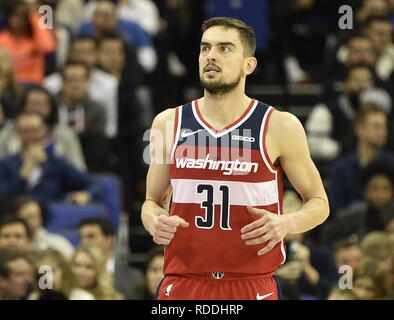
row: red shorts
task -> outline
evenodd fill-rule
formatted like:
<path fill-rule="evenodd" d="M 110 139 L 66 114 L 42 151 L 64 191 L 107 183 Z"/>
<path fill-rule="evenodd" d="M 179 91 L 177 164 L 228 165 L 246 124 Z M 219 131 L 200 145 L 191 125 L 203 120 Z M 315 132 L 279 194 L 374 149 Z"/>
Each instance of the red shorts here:
<path fill-rule="evenodd" d="M 168 275 L 163 279 L 158 288 L 156 296 L 158 300 L 279 300 L 281 295 L 279 285 L 276 279 L 273 275 L 238 275 L 222 273 L 207 273 L 195 275 Z"/>

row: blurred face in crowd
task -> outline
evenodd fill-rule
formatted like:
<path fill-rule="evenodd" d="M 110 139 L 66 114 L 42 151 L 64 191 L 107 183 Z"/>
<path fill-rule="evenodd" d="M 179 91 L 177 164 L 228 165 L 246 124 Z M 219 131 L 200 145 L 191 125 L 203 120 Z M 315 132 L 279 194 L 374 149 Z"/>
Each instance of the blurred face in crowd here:
<path fill-rule="evenodd" d="M 83 288 L 92 288 L 96 283 L 97 274 L 94 262 L 92 258 L 86 252 L 80 251 L 75 255 L 72 265 L 72 270 L 79 284 Z"/>
<path fill-rule="evenodd" d="M 109 39 L 103 41 L 100 46 L 99 53 L 99 63 L 102 68 L 108 72 L 115 75 L 120 75 L 124 66 L 125 62 L 125 57 L 124 48 L 123 44 L 121 40 L 113 39 Z"/>
<path fill-rule="evenodd" d="M 100 1 L 96 6 L 94 13 L 92 22 L 96 29 L 99 34 L 104 32 L 111 31 L 115 28 L 117 21 L 116 10 L 115 6 L 112 2 L 108 1 Z"/>
<path fill-rule="evenodd" d="M 87 65 L 91 68 L 95 67 L 97 63 L 97 48 L 95 43 L 93 39 L 78 39 L 73 42 L 72 47 L 70 53 L 70 60 L 77 62 L 83 63 Z"/>
<path fill-rule="evenodd" d="M 25 148 L 31 145 L 39 143 L 44 137 L 46 133 L 46 129 L 42 119 L 38 114 L 24 114 L 17 119 L 16 126 L 18 134 L 22 142 L 23 147 Z"/>
<path fill-rule="evenodd" d="M 370 88 L 374 85 L 374 81 L 372 72 L 367 68 L 363 67 L 358 67 L 360 68 L 353 68 L 348 75 L 347 78 L 345 85 L 345 92 L 349 93 L 350 94 L 359 94 L 364 90 L 368 88 Z"/>
<path fill-rule="evenodd" d="M 28 14 L 28 7 L 27 5 L 22 3 L 17 6 L 14 11 L 9 17 L 8 26 L 11 32 L 15 34 L 22 34 L 26 32 L 27 32 L 29 25 L 28 26 L 29 21 Z"/>
<path fill-rule="evenodd" d="M 376 54 L 375 54 L 372 42 L 367 38 L 363 38 L 355 38 L 350 41 L 348 45 L 348 54 L 347 65 L 365 64 L 373 67 L 375 63 L 376 59 Z"/>
<path fill-rule="evenodd" d="M 18 213 L 17 213 L 19 217 L 25 220 L 34 234 L 37 230 L 41 228 L 43 223 L 42 218 L 42 212 L 40 207 L 37 202 L 33 201 L 27 203 L 20 208 Z"/>
<path fill-rule="evenodd" d="M 63 92 L 69 99 L 77 102 L 85 99 L 87 92 L 89 81 L 89 75 L 87 70 L 84 66 L 80 65 L 69 65 L 64 71 L 64 83 Z"/>
<path fill-rule="evenodd" d="M 146 274 L 147 287 L 149 291 L 152 295 L 155 294 L 157 288 L 160 282 L 164 276 L 163 271 L 164 262 L 164 258 L 162 255 L 158 255 L 152 259 L 148 267 Z"/>
<path fill-rule="evenodd" d="M 373 208 L 377 209 L 381 209 L 388 205 L 394 197 L 394 193 L 393 186 L 390 179 L 386 176 L 382 174 L 377 174 L 372 177 L 368 182 L 365 189 L 365 195 L 368 202 Z"/>
<path fill-rule="evenodd" d="M 356 244 L 355 244 L 351 246 L 338 249 L 334 254 L 335 258 L 336 265 L 338 269 L 343 265 L 355 266 L 361 259 L 362 257 L 362 253 L 360 247 Z"/>
<path fill-rule="evenodd" d="M 238 30 L 231 28 L 225 28 L 221 26 L 214 26 L 205 31 L 202 37 L 200 46 L 199 63 L 199 73 L 201 83 L 205 90 L 213 94 L 225 94 L 236 88 L 240 83 L 243 78 L 244 81 L 246 75 L 244 71 L 248 73 L 254 71 L 255 62 L 254 58 L 249 57 L 245 59 L 244 50 Z M 249 66 L 254 65 L 253 68 Z"/>
<path fill-rule="evenodd" d="M 30 241 L 28 233 L 24 225 L 18 222 L 7 224 L 2 226 L 0 230 L 0 247 L 15 248 L 20 250 L 25 251 L 29 250 L 30 246 Z"/>
<path fill-rule="evenodd" d="M 389 20 L 385 21 L 374 21 L 374 22 L 370 24 L 369 28 L 366 29 L 366 35 L 370 38 L 374 45 L 375 49 L 379 54 L 383 53 L 383 52 L 390 43 L 392 43 L 392 33 L 393 31 L 391 22 Z"/>
<path fill-rule="evenodd" d="M 373 148 L 383 148 L 387 141 L 387 115 L 383 112 L 374 112 L 368 114 L 363 122 L 357 126 L 356 133 L 359 141 Z"/>
<path fill-rule="evenodd" d="M 389 12 L 389 8 L 388 4 L 386 0 L 364 0 L 360 9 L 359 8 L 358 16 L 361 21 L 365 21 L 368 17 L 373 16 L 388 16 Z"/>
<path fill-rule="evenodd" d="M 373 279 L 369 277 L 365 276 L 364 277 L 360 277 L 354 280 L 353 289 L 354 293 L 357 297 L 358 299 L 363 300 L 371 300 L 376 299 L 375 287 Z"/>
<path fill-rule="evenodd" d="M 102 231 L 99 225 L 93 224 L 88 224 L 83 226 L 79 229 L 80 241 L 81 246 L 95 246 L 99 247 L 103 251 L 104 255 L 108 257 L 111 255 L 114 243 L 114 236 L 106 236 Z"/>
<path fill-rule="evenodd" d="M 39 114 L 43 119 L 47 119 L 49 116 L 51 112 L 51 104 L 50 99 L 46 93 L 42 91 L 38 90 L 31 90 L 33 91 L 29 91 L 29 93 L 26 99 L 25 106 L 25 111 Z"/>
<path fill-rule="evenodd" d="M 19 258 L 8 262 L 7 266 L 9 271 L 7 278 L 0 276 L 0 298 L 11 300 L 23 298 L 27 294 L 29 289 L 33 282 L 33 269 L 30 263 L 26 259 L 22 258 Z"/>

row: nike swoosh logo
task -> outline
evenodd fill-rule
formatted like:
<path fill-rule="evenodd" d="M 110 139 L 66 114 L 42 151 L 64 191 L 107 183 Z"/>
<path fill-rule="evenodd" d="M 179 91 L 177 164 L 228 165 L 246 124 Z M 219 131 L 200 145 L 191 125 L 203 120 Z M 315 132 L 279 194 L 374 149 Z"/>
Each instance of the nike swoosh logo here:
<path fill-rule="evenodd" d="M 260 296 L 259 293 L 257 293 L 256 298 L 257 300 L 261 300 L 265 299 L 270 296 L 274 294 L 272 291 L 271 293 L 264 295 Z"/>
<path fill-rule="evenodd" d="M 201 131 L 203 131 L 203 129 L 201 129 L 191 132 L 182 131 L 181 136 L 182 138 L 186 138 L 187 137 L 195 134 Z"/>

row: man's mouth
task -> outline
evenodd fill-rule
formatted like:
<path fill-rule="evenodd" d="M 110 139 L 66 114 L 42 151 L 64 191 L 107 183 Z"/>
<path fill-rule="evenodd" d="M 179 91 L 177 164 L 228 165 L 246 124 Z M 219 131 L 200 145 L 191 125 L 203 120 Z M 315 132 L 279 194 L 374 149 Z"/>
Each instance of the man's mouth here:
<path fill-rule="evenodd" d="M 204 72 L 208 74 L 209 75 L 214 75 L 220 72 L 220 69 L 217 67 L 213 65 L 210 65 L 204 68 Z"/>

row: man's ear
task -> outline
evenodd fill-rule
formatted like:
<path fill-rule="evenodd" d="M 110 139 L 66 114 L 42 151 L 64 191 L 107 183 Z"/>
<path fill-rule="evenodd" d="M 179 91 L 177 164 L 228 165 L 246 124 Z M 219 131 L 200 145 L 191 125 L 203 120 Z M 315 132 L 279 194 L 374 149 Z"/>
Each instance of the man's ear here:
<path fill-rule="evenodd" d="M 248 75 L 252 74 L 255 69 L 256 69 L 257 65 L 257 59 L 254 57 L 249 57 L 245 59 L 243 70 L 246 75 Z"/>

